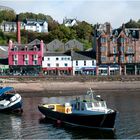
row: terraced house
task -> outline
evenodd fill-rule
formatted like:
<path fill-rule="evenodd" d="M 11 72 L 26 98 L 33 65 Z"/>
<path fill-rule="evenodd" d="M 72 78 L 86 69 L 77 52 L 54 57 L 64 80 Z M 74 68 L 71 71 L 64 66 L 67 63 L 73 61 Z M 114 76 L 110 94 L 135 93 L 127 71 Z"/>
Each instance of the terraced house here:
<path fill-rule="evenodd" d="M 124 24 L 123 26 L 117 29 L 112 30 L 110 23 L 106 23 L 104 27 L 102 29 L 98 27 L 96 30 L 97 44 L 96 47 L 96 59 L 98 67 L 98 75 L 112 75 L 116 74 L 125 75 L 134 75 L 140 74 L 140 29 L 130 28 L 125 28 Z"/>
<path fill-rule="evenodd" d="M 43 52 L 44 45 L 43 41 L 35 40 L 34 41 L 26 45 L 22 44 L 15 44 L 11 41 L 9 41 L 8 56 L 8 61 L 11 75 L 32 75 L 34 76 L 39 74 L 41 70 L 42 66 L 42 62 Z"/>

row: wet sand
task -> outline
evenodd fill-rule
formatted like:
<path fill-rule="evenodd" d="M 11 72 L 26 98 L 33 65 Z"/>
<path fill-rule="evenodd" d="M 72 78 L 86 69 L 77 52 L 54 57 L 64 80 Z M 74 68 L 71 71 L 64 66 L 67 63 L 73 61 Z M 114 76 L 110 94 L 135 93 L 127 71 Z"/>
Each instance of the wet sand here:
<path fill-rule="evenodd" d="M 105 92 L 103 93 L 111 92 L 113 93 L 123 91 L 123 93 L 127 92 L 128 91 L 134 91 L 140 93 L 140 81 L 124 81 L 126 82 L 118 81 L 112 81 L 94 82 L 76 82 L 78 81 L 70 82 L 61 82 L 47 81 L 25 82 L 21 82 L 17 81 L 19 82 L 11 82 L 1 83 L 1 86 L 13 86 L 17 92 L 27 97 L 36 96 L 44 96 L 48 97 L 55 96 L 61 96 L 78 95 L 85 94 L 86 91 L 90 88 L 91 88 L 97 92 Z"/>

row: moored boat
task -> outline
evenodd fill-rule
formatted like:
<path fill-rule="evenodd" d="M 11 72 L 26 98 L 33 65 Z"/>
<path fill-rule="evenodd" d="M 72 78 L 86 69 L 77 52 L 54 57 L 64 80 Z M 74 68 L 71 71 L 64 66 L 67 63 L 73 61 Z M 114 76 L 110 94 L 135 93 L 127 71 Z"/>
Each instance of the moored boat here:
<path fill-rule="evenodd" d="M 105 101 L 101 99 L 99 95 L 95 95 L 95 93 L 90 89 L 87 93 L 85 99 L 76 98 L 76 99 L 71 101 L 64 104 L 42 104 L 38 106 L 39 110 L 42 114 L 46 116 L 46 118 L 52 119 L 58 121 L 56 122 L 60 122 L 76 127 L 89 128 L 108 129 L 114 129 L 115 120 L 116 116 L 116 111 L 109 108 L 108 109 Z"/>
<path fill-rule="evenodd" d="M 18 113 L 22 113 L 23 109 L 22 111 L 22 99 L 20 94 L 16 93 L 16 92 L 13 87 L 0 87 L 0 112 L 13 113 L 13 112 Z"/>

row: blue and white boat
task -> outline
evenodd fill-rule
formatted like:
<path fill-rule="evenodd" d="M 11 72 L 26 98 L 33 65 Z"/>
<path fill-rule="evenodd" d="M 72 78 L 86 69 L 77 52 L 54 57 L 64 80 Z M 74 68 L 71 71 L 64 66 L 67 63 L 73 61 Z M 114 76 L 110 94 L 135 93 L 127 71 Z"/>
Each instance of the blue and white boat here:
<path fill-rule="evenodd" d="M 13 87 L 0 87 L 0 112 L 4 112 L 11 113 L 15 112 L 18 113 L 20 112 L 21 114 L 22 110 L 22 98 L 20 94 L 16 93 L 16 92 Z"/>

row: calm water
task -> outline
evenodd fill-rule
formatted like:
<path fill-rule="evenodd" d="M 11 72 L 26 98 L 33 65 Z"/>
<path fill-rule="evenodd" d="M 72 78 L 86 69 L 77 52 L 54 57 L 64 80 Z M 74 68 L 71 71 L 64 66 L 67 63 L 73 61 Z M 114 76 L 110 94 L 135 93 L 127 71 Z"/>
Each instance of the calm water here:
<path fill-rule="evenodd" d="M 101 139 L 102 138 L 106 139 L 110 138 L 114 138 L 118 139 L 123 138 L 140 138 L 140 95 L 138 91 L 137 92 L 129 91 L 124 93 L 120 91 L 115 92 L 117 93 L 111 93 L 109 92 L 105 94 L 101 93 L 99 94 L 103 97 L 102 98 L 106 100 L 109 107 L 115 109 L 119 111 L 116 121 L 116 123 L 115 128 L 116 128 L 115 132 L 110 131 L 88 130 L 77 130 L 60 126 L 58 126 L 48 121 L 47 122 L 42 119 L 43 117 L 41 113 L 39 112 L 37 107 L 39 103 L 43 103 L 62 102 L 68 101 L 72 98 L 75 98 L 73 97 L 53 97 L 49 98 L 43 97 L 37 97 L 27 98 L 23 97 L 24 103 L 23 107 L 24 111 L 24 112 L 21 116 L 4 114 L 0 114 L 0 139 L 54 139 L 90 139 L 97 138 Z"/>

